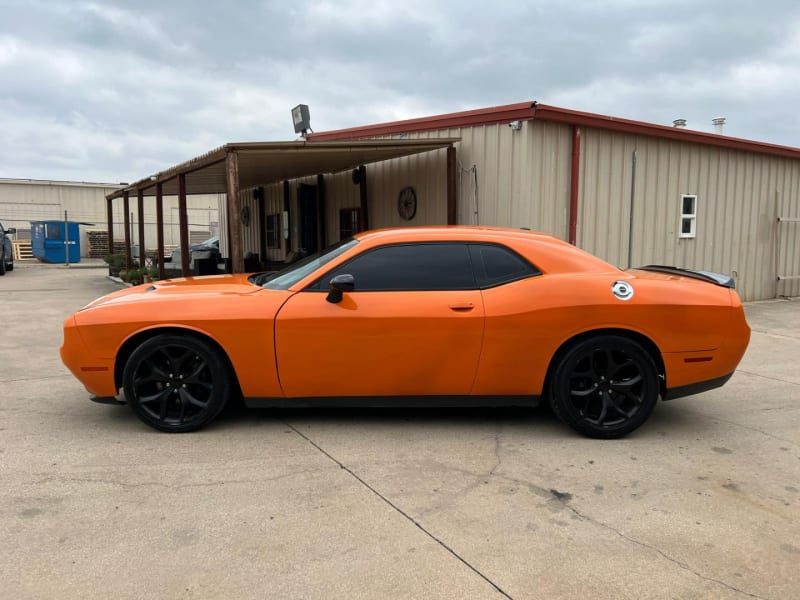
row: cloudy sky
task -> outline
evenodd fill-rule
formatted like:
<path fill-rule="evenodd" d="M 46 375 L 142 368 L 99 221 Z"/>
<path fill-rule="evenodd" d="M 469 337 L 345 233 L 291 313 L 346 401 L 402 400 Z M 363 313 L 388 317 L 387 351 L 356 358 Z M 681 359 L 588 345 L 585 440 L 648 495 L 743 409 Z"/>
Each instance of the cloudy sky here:
<path fill-rule="evenodd" d="M 728 135 L 800 147 L 800 3 L 796 0 L 566 0 L 561 2 L 396 0 L 231 0 L 224 2 L 177 0 L 0 0 L 0 177 L 115 182 L 136 180 L 231 141 L 294 140 L 289 108 L 301 102 L 311 106 L 311 126 L 318 131 L 531 100 L 547 104 L 663 124 L 685 117 L 692 128 L 711 131 L 711 118 L 725 116 Z"/>

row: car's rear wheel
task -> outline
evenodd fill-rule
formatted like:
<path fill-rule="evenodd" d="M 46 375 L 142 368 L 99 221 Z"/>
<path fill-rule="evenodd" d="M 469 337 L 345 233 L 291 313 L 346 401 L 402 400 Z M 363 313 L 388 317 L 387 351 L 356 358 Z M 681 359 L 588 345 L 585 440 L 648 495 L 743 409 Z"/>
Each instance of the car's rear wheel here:
<path fill-rule="evenodd" d="M 563 421 L 579 432 L 590 437 L 608 439 L 622 437 L 639 427 L 652 413 L 659 395 L 658 373 L 652 357 L 636 342 L 625 337 L 610 335 L 604 335 L 580 341 L 571 347 L 562 355 L 553 372 L 550 394 L 550 401 L 554 411 Z"/>
<path fill-rule="evenodd" d="M 6 271 L 6 258 L 4 254 L 0 260 L 0 276 L 1 276 L 5 275 Z"/>
<path fill-rule="evenodd" d="M 202 340 L 188 335 L 165 334 L 150 338 L 135 349 L 127 361 L 123 373 L 123 386 L 126 399 L 137 416 L 145 423 L 161 431 L 178 433 L 196 430 L 210 423 L 222 410 L 230 397 L 232 379 L 226 358 L 217 348 Z"/>

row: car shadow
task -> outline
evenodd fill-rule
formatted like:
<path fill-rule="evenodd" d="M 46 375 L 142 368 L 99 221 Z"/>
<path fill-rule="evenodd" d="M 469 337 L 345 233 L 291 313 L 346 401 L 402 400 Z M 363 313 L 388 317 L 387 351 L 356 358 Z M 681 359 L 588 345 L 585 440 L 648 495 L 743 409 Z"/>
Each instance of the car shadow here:
<path fill-rule="evenodd" d="M 220 425 L 251 424 L 267 421 L 284 421 L 309 425 L 320 424 L 350 423 L 355 424 L 434 424 L 473 425 L 490 423 L 511 424 L 528 424 L 535 427 L 562 425 L 545 402 L 537 407 L 354 407 L 275 408 L 247 408 L 241 402 L 228 405 L 217 421 Z"/>

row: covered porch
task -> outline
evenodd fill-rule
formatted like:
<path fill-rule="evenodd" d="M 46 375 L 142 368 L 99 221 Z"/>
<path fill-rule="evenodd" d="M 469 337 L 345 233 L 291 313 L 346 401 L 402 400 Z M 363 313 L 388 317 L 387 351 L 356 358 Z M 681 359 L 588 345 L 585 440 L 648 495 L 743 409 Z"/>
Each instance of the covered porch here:
<path fill-rule="evenodd" d="M 353 232 L 375 227 L 370 218 L 371 199 L 367 182 L 369 165 L 422 153 L 440 151 L 444 153 L 444 172 L 439 175 L 446 181 L 446 209 L 439 224 L 455 224 L 457 220 L 457 165 L 455 144 L 460 138 L 437 138 L 433 139 L 387 139 L 363 141 L 315 141 L 231 143 L 117 190 L 107 196 L 109 255 L 114 251 L 113 202 L 123 201 L 126 260 L 128 266 L 138 259 L 143 266 L 146 261 L 144 222 L 145 198 L 155 202 L 157 224 L 156 257 L 160 278 L 164 277 L 164 228 L 163 197 L 170 194 L 178 197 L 181 271 L 184 276 L 190 275 L 190 249 L 187 212 L 187 196 L 195 194 L 224 194 L 224 209 L 221 213 L 220 233 L 228 258 L 229 271 L 235 273 L 245 272 L 245 253 L 258 254 L 261 265 L 268 260 L 270 248 L 282 247 L 286 253 L 294 249 L 319 251 L 331 243 L 326 208 L 326 175 L 349 173 L 358 192 L 358 202 L 352 213 L 355 221 L 349 225 Z M 132 256 L 130 206 L 133 196 L 137 202 L 139 256 Z M 310 181 L 314 182 L 298 192 L 297 211 L 291 211 L 292 182 Z M 273 196 L 269 215 L 264 189 L 283 190 L 278 213 Z"/>

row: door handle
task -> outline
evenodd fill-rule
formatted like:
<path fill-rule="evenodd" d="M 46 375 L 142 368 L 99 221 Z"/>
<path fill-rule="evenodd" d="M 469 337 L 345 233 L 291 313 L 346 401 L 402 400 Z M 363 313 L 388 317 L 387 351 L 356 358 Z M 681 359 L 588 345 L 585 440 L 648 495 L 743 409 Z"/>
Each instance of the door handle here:
<path fill-rule="evenodd" d="M 456 303 L 449 304 L 450 309 L 457 312 L 465 312 L 470 311 L 474 309 L 474 304 L 469 302 L 460 302 Z"/>

